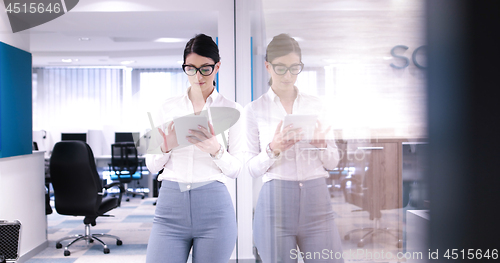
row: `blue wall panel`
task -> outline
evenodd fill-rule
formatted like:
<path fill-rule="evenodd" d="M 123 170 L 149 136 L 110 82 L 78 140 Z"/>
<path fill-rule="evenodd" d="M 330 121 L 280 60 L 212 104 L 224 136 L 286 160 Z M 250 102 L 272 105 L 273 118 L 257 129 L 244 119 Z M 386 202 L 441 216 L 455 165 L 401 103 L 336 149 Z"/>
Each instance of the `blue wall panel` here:
<path fill-rule="evenodd" d="M 32 54 L 4 43 L 0 42 L 0 157 L 7 157 L 32 153 Z"/>

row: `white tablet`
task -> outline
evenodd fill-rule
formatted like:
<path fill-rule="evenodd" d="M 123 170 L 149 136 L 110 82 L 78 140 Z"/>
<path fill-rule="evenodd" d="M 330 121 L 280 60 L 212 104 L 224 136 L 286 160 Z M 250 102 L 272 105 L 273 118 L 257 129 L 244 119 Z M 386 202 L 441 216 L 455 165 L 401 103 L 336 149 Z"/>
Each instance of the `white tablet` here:
<path fill-rule="evenodd" d="M 286 127 L 291 124 L 293 124 L 293 126 L 292 130 L 298 129 L 301 128 L 304 135 L 303 139 L 306 140 L 312 140 L 314 135 L 314 131 L 316 127 L 317 117 L 319 116 L 315 115 L 306 115 L 294 114 L 290 114 L 285 116 L 283 124 L 282 129 Z"/>
<path fill-rule="evenodd" d="M 197 126 L 201 126 L 209 129 L 207 116 L 193 115 L 189 115 L 174 119 L 174 125 L 176 133 L 177 143 L 181 146 L 192 145 L 186 138 L 188 136 L 193 136 L 189 132 L 189 130 L 199 130 Z"/>

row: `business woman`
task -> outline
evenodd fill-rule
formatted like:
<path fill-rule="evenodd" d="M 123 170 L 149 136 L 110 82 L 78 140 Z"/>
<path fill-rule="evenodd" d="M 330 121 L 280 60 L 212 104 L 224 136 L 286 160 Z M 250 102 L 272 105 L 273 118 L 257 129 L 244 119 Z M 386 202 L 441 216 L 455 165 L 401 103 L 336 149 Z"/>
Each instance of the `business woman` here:
<path fill-rule="evenodd" d="M 189 40 L 185 48 L 183 70 L 188 76 L 190 86 L 184 95 L 168 99 L 163 104 L 157 115 L 166 124 L 163 129 L 159 129 L 161 154 L 147 154 L 146 164 L 151 173 L 156 173 L 163 169 L 158 178 L 162 183 L 157 202 L 156 210 L 147 250 L 147 263 L 167 262 L 172 263 L 185 263 L 192 248 L 192 262 L 199 262 L 227 263 L 234 248 L 237 234 L 235 214 L 231 199 L 225 184 L 227 178 L 236 178 L 243 163 L 233 155 L 241 149 L 241 139 L 237 138 L 241 134 L 239 121 L 229 129 L 228 148 L 224 147 L 223 141 L 215 136 L 212 125 L 191 130 L 187 139 L 192 145 L 180 148 L 176 138 L 176 130 L 172 120 L 190 114 L 198 114 L 213 107 L 228 107 L 242 110 L 241 106 L 227 99 L 217 92 L 214 79 L 221 65 L 218 48 L 210 36 L 200 34 Z"/>
<path fill-rule="evenodd" d="M 329 177 L 325 169 L 334 169 L 338 163 L 339 155 L 330 130 L 326 125 L 326 120 L 320 100 L 316 97 L 302 93 L 295 85 L 298 74 L 302 71 L 301 50 L 297 42 L 285 33 L 274 37 L 267 47 L 265 66 L 271 78 L 269 91 L 246 106 L 244 110 L 246 129 L 246 145 L 249 156 L 246 165 L 247 171 L 254 177 L 261 177 L 264 183 L 260 192 L 254 216 L 254 242 L 264 263 L 289 262 L 296 262 L 302 255 L 305 262 L 342 262 L 340 237 L 335 222 L 325 178 Z M 306 138 L 306 130 L 296 129 L 292 124 L 282 127 L 285 115 L 311 115 L 318 116 L 318 121 L 310 128 L 313 132 L 310 138 Z"/>

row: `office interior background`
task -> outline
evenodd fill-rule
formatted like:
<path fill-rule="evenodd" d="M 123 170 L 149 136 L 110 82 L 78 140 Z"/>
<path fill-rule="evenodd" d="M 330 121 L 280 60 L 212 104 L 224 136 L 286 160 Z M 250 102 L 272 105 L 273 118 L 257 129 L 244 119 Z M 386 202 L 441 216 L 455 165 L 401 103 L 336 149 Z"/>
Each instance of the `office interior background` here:
<path fill-rule="evenodd" d="M 244 1 L 223 0 L 182 2 L 153 0 L 147 1 L 128 0 L 114 1 L 84 0 L 68 13 L 54 20 L 28 30 L 12 34 L 6 13 L 1 14 L 0 41 L 32 54 L 32 135 L 42 153 L 1 159 L 0 219 L 19 219 L 23 224 L 19 262 L 23 262 L 43 251 L 49 245 L 43 188 L 44 158 L 48 158 L 55 143 L 61 140 L 61 133 L 85 133 L 95 156 L 109 155 L 115 132 L 132 132 L 144 135 L 151 127 L 147 114 L 164 99 L 185 93 L 189 83 L 181 68 L 184 43 L 199 32 L 213 37 L 219 46 L 222 63 L 216 86 L 220 93 L 244 106 L 267 91 L 268 76 L 264 66 L 265 48 L 274 35 L 287 32 L 298 41 L 302 49 L 304 71 L 299 75 L 296 85 L 300 90 L 320 97 L 325 103 L 337 140 L 346 144 L 345 155 L 356 159 L 356 155 L 376 156 L 377 150 L 357 151 L 358 147 L 385 147 L 386 151 L 379 157 L 370 159 L 370 165 L 380 170 L 388 190 L 382 194 L 384 202 L 397 204 L 382 211 L 381 223 L 403 231 L 401 248 L 392 236 L 375 237 L 363 247 L 373 252 L 383 249 L 392 253 L 422 251 L 426 260 L 429 247 L 434 250 L 483 248 L 498 249 L 485 233 L 486 225 L 479 222 L 493 222 L 492 216 L 481 216 L 498 205 L 484 206 L 479 200 L 496 200 L 491 188 L 499 179 L 471 181 L 469 173 L 489 174 L 489 163 L 497 154 L 485 147 L 478 153 L 479 141 L 493 145 L 494 137 L 481 136 L 485 131 L 494 135 L 494 129 L 478 117 L 489 111 L 479 106 L 484 99 L 477 90 L 491 85 L 478 69 L 499 69 L 490 60 L 472 55 L 482 46 L 476 43 L 492 41 L 479 29 L 485 24 L 498 29 L 498 18 L 479 16 L 490 7 L 449 1 L 397 0 L 362 1 L 320 0 L 266 0 Z M 237 214 L 238 240 L 231 260 L 256 260 L 252 237 L 252 216 L 261 184 L 260 178 L 254 180 L 248 175 L 240 175 L 238 179 L 228 183 Z M 354 161 L 346 163 L 344 173 L 332 183 L 332 198 L 344 249 L 358 249 L 356 237 L 344 241 L 344 234 L 355 228 L 374 225 L 367 213 L 347 201 L 345 189 L 351 185 L 341 181 L 360 172 Z M 486 129 L 460 132 L 471 123 Z M 482 78 L 482 87 L 474 86 L 475 92 L 466 84 Z M 462 66 L 476 59 L 477 71 L 467 72 L 469 65 Z M 479 231 L 473 235 L 456 231 L 452 227 Z M 491 56 L 498 59 L 498 51 L 492 51 Z M 473 32 L 477 39 L 465 38 Z M 477 154 L 473 159 L 469 154 L 474 150 Z M 372 163 L 380 157 L 384 163 Z M 479 203 L 482 209 L 472 208 Z M 476 165 L 467 165 L 474 159 Z"/>

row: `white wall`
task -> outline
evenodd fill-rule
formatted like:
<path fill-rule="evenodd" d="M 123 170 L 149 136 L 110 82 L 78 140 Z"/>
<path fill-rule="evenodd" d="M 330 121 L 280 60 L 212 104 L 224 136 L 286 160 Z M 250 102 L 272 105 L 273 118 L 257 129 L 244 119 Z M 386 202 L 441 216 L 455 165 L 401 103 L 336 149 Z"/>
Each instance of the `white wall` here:
<path fill-rule="evenodd" d="M 23 31 L 13 34 L 8 17 L 3 3 L 0 7 L 0 41 L 23 50 L 30 52 L 30 39 L 29 34 Z"/>
<path fill-rule="evenodd" d="M 47 246 L 47 224 L 45 212 L 44 160 L 43 151 L 32 154 L 5 158 L 0 158 L 0 219 L 10 221 L 17 220 L 21 221 L 20 256 L 26 255 L 32 251 L 38 252 Z"/>

